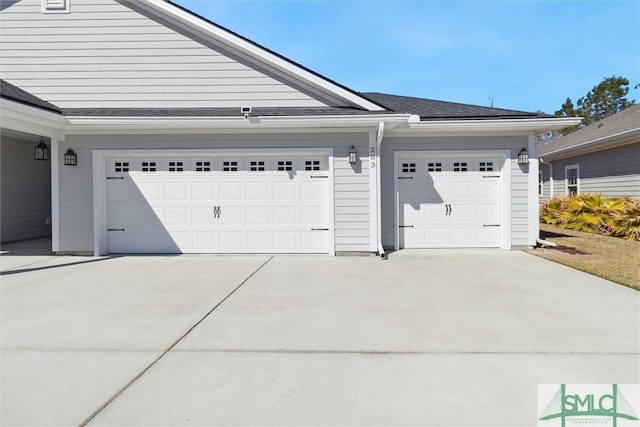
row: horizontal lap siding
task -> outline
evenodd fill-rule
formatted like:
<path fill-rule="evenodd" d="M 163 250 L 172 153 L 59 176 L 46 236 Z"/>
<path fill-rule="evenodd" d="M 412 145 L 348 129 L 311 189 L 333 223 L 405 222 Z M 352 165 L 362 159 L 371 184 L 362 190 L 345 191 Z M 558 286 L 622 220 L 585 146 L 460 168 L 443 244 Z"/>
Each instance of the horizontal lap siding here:
<path fill-rule="evenodd" d="M 580 193 L 597 193 L 608 197 L 629 196 L 640 199 L 640 142 L 619 147 L 560 160 L 554 161 L 554 196 L 566 195 L 565 166 L 579 164 Z"/>
<path fill-rule="evenodd" d="M 394 151 L 417 151 L 426 150 L 437 151 L 460 150 L 510 150 L 511 154 L 510 166 L 511 174 L 511 222 L 511 245 L 516 246 L 526 246 L 528 242 L 528 176 L 526 170 L 520 167 L 516 162 L 518 152 L 527 145 L 527 136 L 497 137 L 388 137 L 384 139 L 381 150 L 382 162 L 382 230 L 383 246 L 388 247 L 394 246 L 395 233 L 394 212 L 395 208 L 394 189 Z"/>
<path fill-rule="evenodd" d="M 5 8 L 0 13 L 2 40 L 0 48 L 2 78 L 31 93 L 64 108 L 172 108 L 195 107 L 310 107 L 327 105 L 309 94 L 260 68 L 232 55 L 208 41 L 192 39 L 183 31 L 157 18 L 153 19 L 116 1 L 104 0 L 73 0 L 69 14 L 41 14 L 41 0 L 22 0 Z"/>
<path fill-rule="evenodd" d="M 60 221 L 61 251 L 93 251 L 93 221 L 92 150 L 145 149 L 155 150 L 164 149 L 257 149 L 280 148 L 334 148 L 334 168 L 335 250 L 340 252 L 351 251 L 369 251 L 370 230 L 368 164 L 364 163 L 353 168 L 347 161 L 348 150 L 353 145 L 361 154 L 368 151 L 368 134 L 362 133 L 341 134 L 231 135 L 182 135 L 88 136 L 68 136 L 66 141 L 60 145 L 59 154 L 72 147 L 78 156 L 78 166 L 60 168 Z"/>

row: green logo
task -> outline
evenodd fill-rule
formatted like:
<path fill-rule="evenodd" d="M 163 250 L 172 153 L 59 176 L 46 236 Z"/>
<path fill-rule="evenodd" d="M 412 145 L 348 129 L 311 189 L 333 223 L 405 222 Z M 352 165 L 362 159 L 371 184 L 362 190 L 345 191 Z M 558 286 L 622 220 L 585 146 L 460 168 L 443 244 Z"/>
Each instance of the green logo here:
<path fill-rule="evenodd" d="M 559 389 L 549 403 L 539 418 L 540 422 L 555 419 L 560 419 L 562 427 L 565 427 L 567 418 L 579 417 L 583 420 L 574 419 L 575 422 L 584 423 L 587 418 L 598 417 L 605 417 L 610 418 L 613 426 L 617 427 L 618 418 L 637 422 L 638 418 L 631 406 L 619 389 L 617 384 L 611 384 L 611 392 L 598 393 L 592 392 L 579 392 L 567 393 L 567 384 L 561 384 Z"/>

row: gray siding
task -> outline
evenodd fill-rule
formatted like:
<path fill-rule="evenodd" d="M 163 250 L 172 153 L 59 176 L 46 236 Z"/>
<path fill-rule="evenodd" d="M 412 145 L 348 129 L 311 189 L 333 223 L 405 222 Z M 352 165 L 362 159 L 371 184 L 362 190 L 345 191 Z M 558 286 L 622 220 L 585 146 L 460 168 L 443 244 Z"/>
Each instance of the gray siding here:
<path fill-rule="evenodd" d="M 369 171 L 367 158 L 354 167 L 347 162 L 349 148 L 353 145 L 361 153 L 368 153 L 368 133 L 343 133 L 337 134 L 205 135 L 168 135 L 68 136 L 66 141 L 60 144 L 59 151 L 61 155 L 70 147 L 78 154 L 78 167 L 60 167 L 60 251 L 93 251 L 93 224 L 92 151 L 98 149 L 218 149 L 311 148 L 334 148 L 335 232 L 335 251 L 369 251 Z"/>
<path fill-rule="evenodd" d="M 0 146 L 0 241 L 5 242 L 47 236 L 51 235 L 51 226 L 47 224 L 47 219 L 51 219 L 51 196 L 50 173 L 51 163 L 47 161 L 33 161 L 33 151 L 37 142 L 22 140 L 2 135 Z"/>
<path fill-rule="evenodd" d="M 608 197 L 629 196 L 640 199 L 640 142 L 632 144 L 573 157 L 554 161 L 554 196 L 561 196 L 566 194 L 565 181 L 565 166 L 579 164 L 580 193 L 598 193 Z"/>
<path fill-rule="evenodd" d="M 209 40 L 200 39 L 175 25 L 153 16 L 142 10 L 133 2 L 109 0 L 72 0 L 70 14 L 41 14 L 41 0 L 20 0 L 16 3 L 8 2 L 0 13 L 2 36 L 0 48 L 2 78 L 45 100 L 64 108 L 152 108 L 270 106 L 277 107 L 306 107 L 327 105 L 328 101 L 301 89 L 293 83 L 254 63 L 235 55 Z"/>
<path fill-rule="evenodd" d="M 522 148 L 527 146 L 527 136 L 502 137 L 496 137 L 389 137 L 384 139 L 381 150 L 382 162 L 381 178 L 382 184 L 382 230 L 383 246 L 388 247 L 394 246 L 394 151 L 443 150 L 511 150 L 511 211 L 511 246 L 528 246 L 528 176 L 525 169 L 521 168 L 517 163 L 517 154 Z"/>
<path fill-rule="evenodd" d="M 539 193 L 539 199 L 541 203 L 551 198 L 551 189 L 550 174 L 551 170 L 550 169 L 550 165 L 539 163 L 539 169 L 542 174 L 542 184 L 541 193 Z"/>

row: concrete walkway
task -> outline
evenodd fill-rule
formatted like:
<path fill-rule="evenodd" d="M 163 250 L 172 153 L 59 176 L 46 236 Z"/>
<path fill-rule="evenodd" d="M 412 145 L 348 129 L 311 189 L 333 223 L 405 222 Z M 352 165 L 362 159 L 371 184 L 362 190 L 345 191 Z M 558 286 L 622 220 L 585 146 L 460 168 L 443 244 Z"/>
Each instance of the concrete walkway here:
<path fill-rule="evenodd" d="M 640 293 L 521 252 L 482 250 L 404 251 L 392 254 L 387 262 L 373 257 L 279 256 L 147 256 L 104 258 L 53 257 L 36 262 L 4 263 L 0 289 L 2 316 L 1 425 L 432 425 L 535 425 L 538 416 L 537 383 L 640 383 Z"/>

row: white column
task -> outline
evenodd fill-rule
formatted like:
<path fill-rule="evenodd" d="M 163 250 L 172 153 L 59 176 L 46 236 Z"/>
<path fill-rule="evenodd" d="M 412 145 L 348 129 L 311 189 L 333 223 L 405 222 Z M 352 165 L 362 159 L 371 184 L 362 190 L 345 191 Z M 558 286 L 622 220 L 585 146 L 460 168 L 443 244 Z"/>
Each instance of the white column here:
<path fill-rule="evenodd" d="M 51 142 L 50 153 L 51 161 L 51 216 L 52 238 L 52 252 L 60 252 L 60 230 L 59 189 L 60 147 L 60 143 L 64 141 L 64 135 L 51 135 Z"/>
<path fill-rule="evenodd" d="M 528 214 L 529 224 L 528 245 L 532 246 L 536 246 L 536 241 L 539 236 L 539 200 L 537 188 L 538 187 L 539 167 L 537 149 L 535 142 L 535 133 L 531 132 L 528 136 L 528 146 L 527 150 L 529 154 L 528 175 Z"/>

